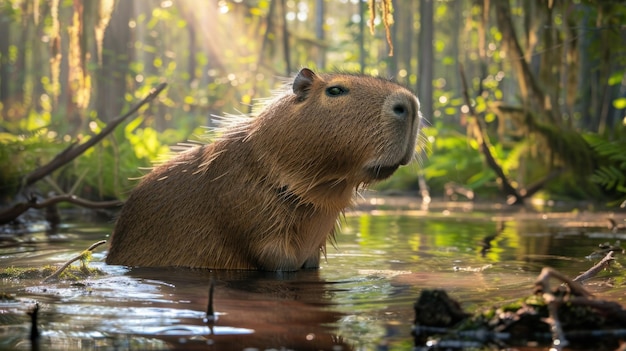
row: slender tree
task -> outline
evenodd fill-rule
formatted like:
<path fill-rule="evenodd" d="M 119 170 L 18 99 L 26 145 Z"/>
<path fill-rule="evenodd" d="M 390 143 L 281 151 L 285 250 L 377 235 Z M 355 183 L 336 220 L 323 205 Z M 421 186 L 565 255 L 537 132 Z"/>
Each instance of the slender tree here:
<path fill-rule="evenodd" d="M 102 64 L 98 73 L 97 100 L 96 107 L 99 119 L 106 121 L 120 114 L 124 105 L 124 99 L 127 88 L 127 78 L 129 71 L 129 65 L 133 57 L 133 52 L 131 42 L 132 37 L 129 22 L 133 15 L 133 2 L 129 1 L 117 1 L 110 22 L 104 34 L 103 43 Z"/>
<path fill-rule="evenodd" d="M 434 35 L 434 25 L 433 21 L 434 13 L 434 0 L 420 0 L 420 21 L 421 25 L 419 35 L 418 85 L 417 90 L 421 100 L 421 112 L 428 118 L 433 115 L 433 83 L 434 49 L 433 45 Z"/>
<path fill-rule="evenodd" d="M 316 46 L 317 50 L 316 64 L 319 69 L 324 69 L 326 65 L 326 50 L 324 46 L 325 45 L 321 45 L 325 39 L 325 32 L 324 28 L 325 18 L 325 7 L 324 0 L 315 0 L 315 28 L 316 38 L 318 45 Z"/>
<path fill-rule="evenodd" d="M 285 72 L 287 76 L 292 75 L 291 60 L 291 54 L 288 25 L 287 17 L 287 13 L 286 0 L 279 0 L 281 8 L 282 38 L 283 52 L 283 56 L 285 67 Z"/>
<path fill-rule="evenodd" d="M 11 33 L 12 35 L 11 26 L 12 20 L 9 6 L 0 6 L 0 33 L 4 33 L 0 37 L 0 102 L 5 108 L 10 106 L 11 88 L 12 76 L 11 72 L 13 71 L 11 62 L 10 61 L 9 50 L 11 43 Z M 5 114 L 4 109 L 1 114 Z"/>

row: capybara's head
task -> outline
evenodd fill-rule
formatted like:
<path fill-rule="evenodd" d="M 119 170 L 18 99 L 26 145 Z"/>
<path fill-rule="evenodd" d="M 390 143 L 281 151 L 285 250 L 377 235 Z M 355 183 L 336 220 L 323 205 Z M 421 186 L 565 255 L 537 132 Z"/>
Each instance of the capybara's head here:
<path fill-rule="evenodd" d="M 251 132 L 251 140 L 256 143 L 254 150 L 262 150 L 258 158 L 263 158 L 283 184 L 300 196 L 316 187 L 331 184 L 353 187 L 387 178 L 401 165 L 407 164 L 414 157 L 416 138 L 421 120 L 418 99 L 407 89 L 391 81 L 370 76 L 346 74 L 317 74 L 306 68 L 300 71 L 293 81 L 293 94 L 281 97 L 265 108 Z M 263 136 L 254 141 L 256 133 Z"/>

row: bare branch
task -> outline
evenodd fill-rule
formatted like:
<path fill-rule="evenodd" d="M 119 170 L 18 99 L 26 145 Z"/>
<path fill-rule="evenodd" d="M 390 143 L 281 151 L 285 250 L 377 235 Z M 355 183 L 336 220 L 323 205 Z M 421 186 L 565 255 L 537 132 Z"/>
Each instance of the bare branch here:
<path fill-rule="evenodd" d="M 488 142 L 485 138 L 484 128 L 482 124 L 482 120 L 479 119 L 472 105 L 469 97 L 468 86 L 464 71 L 463 65 L 460 63 L 459 68 L 465 103 L 469 110 L 469 114 L 474 120 L 475 136 L 478 142 L 481 151 L 485 157 L 486 161 L 489 166 L 496 174 L 500 181 L 506 195 L 514 198 L 514 200 L 508 203 L 513 204 L 519 204 L 523 202 L 524 197 L 514 188 L 502 169 L 491 153 Z"/>
<path fill-rule="evenodd" d="M 30 197 L 27 202 L 18 203 L 6 211 L 0 213 L 0 224 L 5 224 L 15 219 L 30 208 L 41 209 L 48 207 L 61 202 L 67 202 L 87 208 L 93 209 L 110 208 L 120 206 L 124 203 L 117 200 L 96 202 L 80 198 L 74 195 L 60 195 L 49 198 L 42 202 L 37 202 L 37 198 L 33 196 Z"/>
<path fill-rule="evenodd" d="M 598 263 L 585 272 L 573 279 L 574 282 L 582 282 L 596 275 L 610 264 L 614 259 L 613 255 L 613 251 L 609 251 L 605 257 Z"/>
<path fill-rule="evenodd" d="M 82 252 L 78 255 L 69 260 L 62 266 L 56 271 L 52 274 L 44 279 L 43 282 L 48 282 L 52 280 L 57 279 L 62 272 L 74 262 L 85 258 L 85 254 L 92 252 L 94 249 L 103 244 L 106 243 L 106 240 L 102 240 L 93 244 L 88 248 Z"/>
<path fill-rule="evenodd" d="M 60 153 L 47 164 L 35 170 L 25 177 L 24 185 L 26 188 L 62 166 L 68 163 L 80 155 L 88 149 L 100 141 L 114 130 L 119 124 L 139 110 L 142 106 L 151 101 L 160 94 L 160 92 L 168 85 L 165 83 L 161 83 L 148 94 L 145 98 L 132 108 L 125 114 L 116 118 L 106 125 L 101 132 L 95 135 L 84 143 L 77 145 L 77 142 L 73 143 Z"/>

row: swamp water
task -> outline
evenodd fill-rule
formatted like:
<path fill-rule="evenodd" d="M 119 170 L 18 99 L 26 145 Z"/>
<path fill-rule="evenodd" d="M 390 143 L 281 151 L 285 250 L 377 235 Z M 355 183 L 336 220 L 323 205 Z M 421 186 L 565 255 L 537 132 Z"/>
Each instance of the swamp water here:
<path fill-rule="evenodd" d="M 12 295 L 14 300 L 0 300 L 0 350 L 31 350 L 29 310 L 38 302 L 39 350 L 247 350 L 285 349 L 302 350 L 410 350 L 414 347 L 411 329 L 414 317 L 413 304 L 423 289 L 443 288 L 469 312 L 475 311 L 531 295 L 535 279 L 544 266 L 550 266 L 573 278 L 603 258 L 590 256 L 602 243 L 626 239 L 626 231 L 610 231 L 606 225 L 608 217 L 623 225 L 626 212 L 594 212 L 586 208 L 561 210 L 454 203 L 432 204 L 425 209 L 417 199 L 385 199 L 367 198 L 357 209 L 347 211 L 334 245 L 328 245 L 326 259 L 319 270 L 285 273 L 129 268 L 104 265 L 105 245 L 95 250 L 90 266 L 102 270 L 105 274 L 74 282 L 41 283 L 41 279 L 4 279 L 0 281 L 0 292 Z M 58 266 L 99 240 L 106 239 L 112 228 L 110 223 L 97 223 L 66 218 L 55 234 L 46 233 L 44 227 L 13 239 L 0 240 L 0 267 L 34 267 L 52 264 Z M 625 304 L 624 257 L 619 253 L 613 268 L 586 282 L 585 286 L 596 296 Z M 211 323 L 204 321 L 211 279 L 214 283 L 214 302 L 217 320 Z"/>

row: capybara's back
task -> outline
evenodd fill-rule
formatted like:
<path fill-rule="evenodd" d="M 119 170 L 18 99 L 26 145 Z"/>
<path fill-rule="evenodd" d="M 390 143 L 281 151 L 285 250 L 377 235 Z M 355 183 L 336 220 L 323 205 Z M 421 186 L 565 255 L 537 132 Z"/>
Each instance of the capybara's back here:
<path fill-rule="evenodd" d="M 121 212 L 111 237 L 107 263 L 134 266 L 174 266 L 223 269 L 293 270 L 317 267 L 327 239 L 332 235 L 338 215 L 349 205 L 357 188 L 388 177 L 401 165 L 407 164 L 413 157 L 420 120 L 418 100 L 410 91 L 388 80 L 360 75 L 340 74 L 316 74 L 308 69 L 302 69 L 293 81 L 292 90 L 270 102 L 256 117 L 227 129 L 217 141 L 184 151 L 146 175 L 130 195 Z"/>

